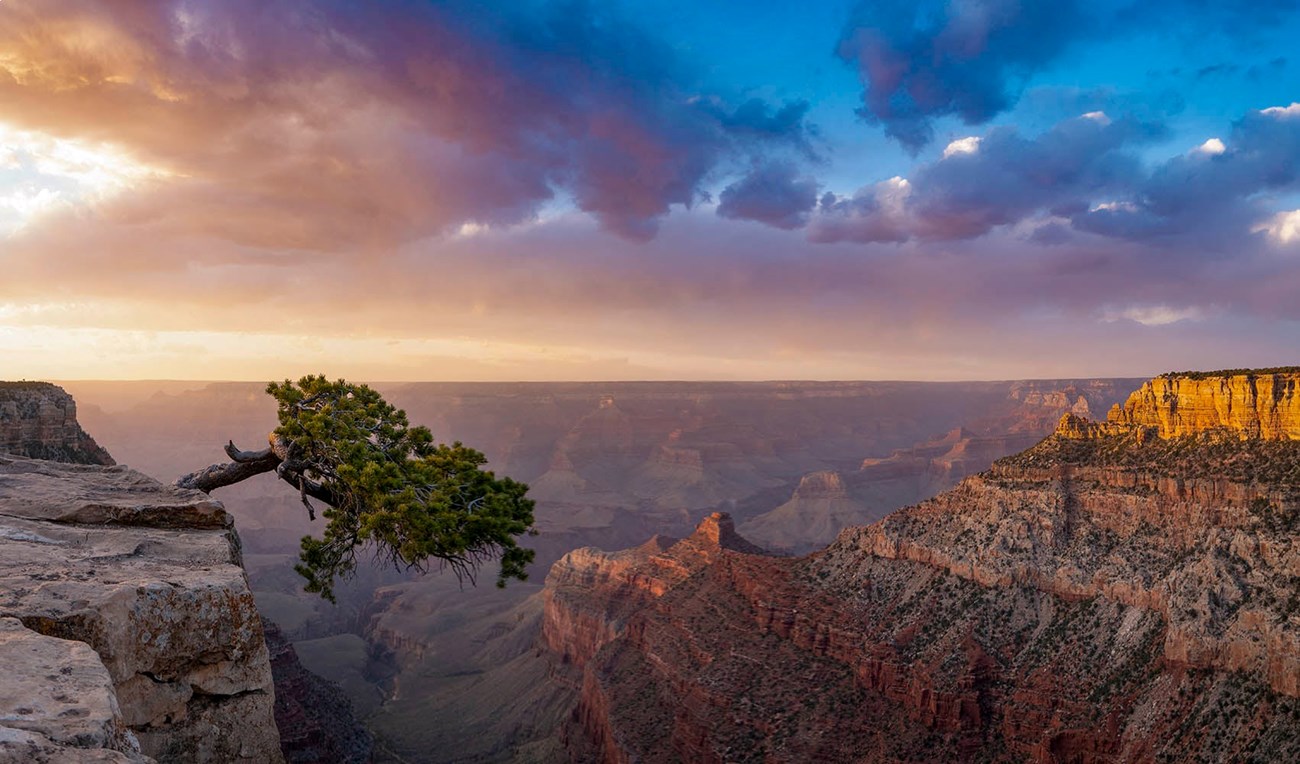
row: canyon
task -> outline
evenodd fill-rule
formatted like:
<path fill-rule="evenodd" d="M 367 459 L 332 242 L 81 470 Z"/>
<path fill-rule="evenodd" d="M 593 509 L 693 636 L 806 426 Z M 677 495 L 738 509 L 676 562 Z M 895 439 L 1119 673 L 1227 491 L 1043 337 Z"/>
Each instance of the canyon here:
<path fill-rule="evenodd" d="M 450 576 L 415 577 L 366 566 L 340 589 L 337 607 L 305 594 L 293 569 L 299 537 L 314 530 L 295 494 L 267 476 L 215 492 L 238 521 L 258 609 L 281 628 L 305 667 L 338 683 L 376 738 L 376 757 L 410 761 L 553 761 L 558 755 L 556 731 L 574 708 L 577 696 L 538 649 L 544 612 L 542 585 L 552 564 L 577 547 L 616 549 L 637 545 L 653 535 L 688 537 L 697 523 L 714 512 L 727 512 L 742 529 L 758 518 L 771 533 L 753 542 L 794 553 L 822 547 L 844 526 L 873 522 L 899 506 L 922 500 L 1049 433 L 1063 413 L 1105 412 L 1143 380 L 1042 380 L 963 383 L 858 382 L 688 383 L 409 383 L 376 386 L 387 398 L 444 440 L 460 440 L 486 452 L 492 469 L 531 484 L 540 535 L 529 540 L 539 555 L 529 582 L 500 589 L 461 586 Z M 223 457 L 219 447 L 229 439 L 244 447 L 257 447 L 274 419 L 274 403 L 257 383 L 68 383 L 86 427 L 122 461 L 165 481 Z M 832 500 L 843 513 L 826 516 L 815 493 L 828 474 L 837 474 L 847 496 Z"/>
<path fill-rule="evenodd" d="M 355 724 L 347 699 L 337 687 L 303 669 L 292 647 L 272 625 L 262 623 L 243 565 L 243 548 L 231 515 L 207 494 L 177 489 L 119 465 L 81 429 L 72 397 L 54 384 L 25 382 L 0 384 L 0 569 L 0 664 L 6 667 L 0 691 L 0 761 L 189 762 L 370 761 L 370 738 Z"/>
<path fill-rule="evenodd" d="M 110 465 L 115 463 L 107 451 L 96 443 L 78 422 L 76 404 L 72 396 L 60 387 L 44 382 L 0 382 L 0 452 L 61 462 Z"/>
<path fill-rule="evenodd" d="M 222 623 L 251 625 L 252 602 L 280 626 L 230 630 L 257 665 L 231 697 L 269 706 L 274 673 L 273 733 L 286 760 L 351 759 L 386 761 L 1028 761 L 1055 762 L 1287 760 L 1300 756 L 1300 458 L 1294 372 L 1172 375 L 1149 380 L 912 385 L 894 384 L 398 386 L 387 394 L 452 438 L 479 439 L 493 460 L 535 483 L 541 529 L 534 580 L 508 589 L 463 589 L 451 578 L 366 569 L 342 589 L 337 607 L 302 595 L 289 542 L 308 525 L 296 500 L 273 483 L 234 486 L 216 500 L 115 503 L 94 493 L 172 491 L 125 467 L 63 465 L 7 456 L 8 516 L 7 541 L 22 550 L 85 542 L 73 529 L 92 522 L 136 534 L 222 532 L 226 545 L 169 547 L 152 535 L 133 552 L 210 575 L 218 563 L 252 586 Z M 79 622 L 14 579 L 0 614 L 0 650 L 70 667 L 68 684 L 43 695 L 36 677 L 19 684 L 25 722 L 0 724 L 3 750 L 84 752 L 92 761 L 174 760 L 223 702 L 202 661 L 129 672 L 147 660 L 61 624 Z M 230 384 L 155 390 L 119 384 L 82 403 L 83 420 L 119 455 L 169 475 L 200 466 L 226 437 L 256 443 L 274 411 L 255 386 Z M 76 722 L 47 723 L 60 698 L 78 698 Z M 66 583 L 36 586 L 83 604 L 88 595 Z M 55 485 L 82 498 L 37 501 Z M 238 516 L 244 547 L 230 543 L 230 516 Z M 344 724 L 354 708 L 371 732 Z"/>

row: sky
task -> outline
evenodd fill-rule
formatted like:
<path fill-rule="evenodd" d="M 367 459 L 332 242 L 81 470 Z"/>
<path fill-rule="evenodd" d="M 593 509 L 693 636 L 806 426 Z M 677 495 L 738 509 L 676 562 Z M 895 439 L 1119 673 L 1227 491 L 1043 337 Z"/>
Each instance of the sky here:
<path fill-rule="evenodd" d="M 1300 9 L 1300 0 L 1055 0 L 910 0 L 722 3 L 651 0 L 473 2 L 302 0 L 0 0 L 0 379 L 280 379 L 314 372 L 360 380 L 871 379 L 983 379 L 1140 376 L 1172 370 L 1288 365 L 1300 362 Z"/>

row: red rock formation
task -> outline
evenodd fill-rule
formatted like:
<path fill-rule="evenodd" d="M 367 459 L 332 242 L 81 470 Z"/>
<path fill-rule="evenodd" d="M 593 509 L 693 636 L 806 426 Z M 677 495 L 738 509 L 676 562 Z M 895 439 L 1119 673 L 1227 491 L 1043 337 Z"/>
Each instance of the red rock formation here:
<path fill-rule="evenodd" d="M 1106 428 L 1070 418 L 1066 431 L 939 496 L 868 527 L 849 529 L 823 552 L 799 559 L 758 556 L 736 544 L 711 545 L 705 528 L 686 541 L 606 555 L 583 549 L 556 566 L 547 585 L 545 644 L 582 672 L 581 699 L 567 735 L 574 757 L 610 761 L 1033 761 L 1037 762 L 1288 761 L 1300 758 L 1300 444 L 1181 435 L 1139 440 L 1133 428 Z"/>
<path fill-rule="evenodd" d="M 627 615 L 637 611 L 719 557 L 724 551 L 761 555 L 764 551 L 737 535 L 730 515 L 714 512 L 700 524 L 692 535 L 681 541 L 657 535 L 641 546 L 623 552 L 607 553 L 591 548 L 578 549 L 566 555 L 551 568 L 544 593 L 542 642 L 564 662 L 581 667 L 604 645 L 619 635 Z"/>

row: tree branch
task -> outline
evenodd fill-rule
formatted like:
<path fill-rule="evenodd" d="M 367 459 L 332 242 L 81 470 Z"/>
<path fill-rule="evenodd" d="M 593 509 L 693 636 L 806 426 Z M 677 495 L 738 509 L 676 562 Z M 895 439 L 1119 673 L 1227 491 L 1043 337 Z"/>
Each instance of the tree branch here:
<path fill-rule="evenodd" d="M 206 492 L 242 481 L 259 474 L 275 470 L 282 460 L 269 449 L 259 452 L 249 452 L 241 451 L 234 446 L 233 442 L 229 442 L 225 448 L 226 452 L 234 461 L 230 463 L 213 465 L 177 478 L 173 485 L 182 488 L 196 489 Z"/>
<path fill-rule="evenodd" d="M 242 451 L 235 446 L 232 440 L 223 448 L 233 461 L 238 462 L 251 462 L 260 461 L 265 459 L 272 454 L 272 449 L 269 448 L 254 452 L 250 451 Z"/>

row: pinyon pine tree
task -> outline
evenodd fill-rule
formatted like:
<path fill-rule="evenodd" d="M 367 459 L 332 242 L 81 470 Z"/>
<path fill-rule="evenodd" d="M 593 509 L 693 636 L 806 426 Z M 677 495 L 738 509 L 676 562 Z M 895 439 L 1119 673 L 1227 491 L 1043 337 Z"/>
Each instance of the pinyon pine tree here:
<path fill-rule="evenodd" d="M 323 503 L 326 524 L 322 538 L 304 536 L 297 570 L 306 580 L 305 589 L 334 601 L 334 582 L 355 572 L 358 550 L 370 545 L 378 558 L 403 569 L 427 571 L 431 565 L 449 568 L 458 576 L 473 581 L 480 564 L 499 558 L 498 587 L 511 578 L 524 580 L 534 552 L 518 545 L 518 536 L 533 533 L 533 501 L 525 497 L 528 486 L 483 469 L 487 461 L 483 454 L 460 443 L 436 444 L 428 427 L 410 425 L 404 411 L 395 408 L 371 387 L 309 375 L 297 382 L 270 383 L 266 391 L 278 401 L 278 425 L 269 435 L 269 448 L 253 452 L 240 450 L 230 441 L 224 449 L 232 462 L 213 465 L 175 480 L 175 486 L 208 491 L 272 471 L 298 491 L 311 520 L 315 520 L 314 500 Z"/>

